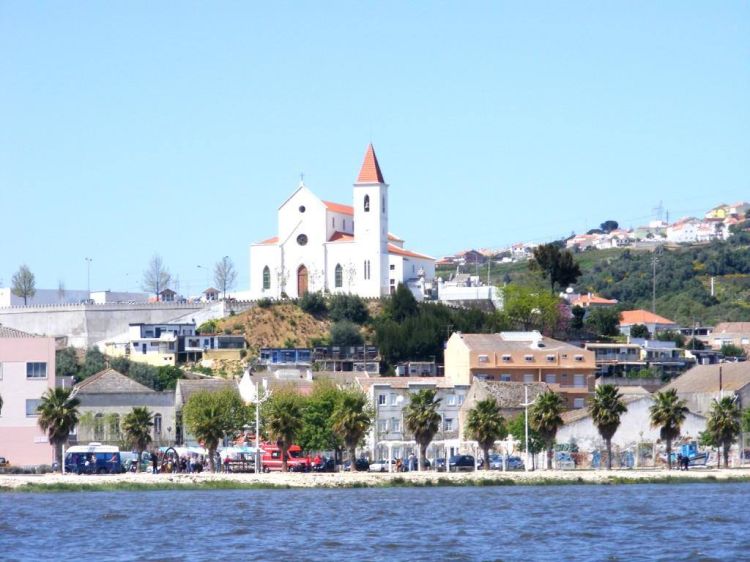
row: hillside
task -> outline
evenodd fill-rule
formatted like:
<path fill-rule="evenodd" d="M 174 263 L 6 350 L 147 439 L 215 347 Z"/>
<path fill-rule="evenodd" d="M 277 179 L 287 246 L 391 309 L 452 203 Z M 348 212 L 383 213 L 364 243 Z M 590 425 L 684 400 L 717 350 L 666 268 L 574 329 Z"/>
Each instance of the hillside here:
<path fill-rule="evenodd" d="M 688 327 L 696 321 L 708 326 L 721 321 L 750 321 L 750 236 L 746 233 L 738 233 L 727 241 L 717 241 L 701 246 L 663 248 L 657 252 L 656 283 L 656 312 Z M 586 251 L 575 255 L 583 274 L 575 288 L 581 292 L 594 292 L 606 297 L 618 299 L 623 308 L 651 308 L 653 273 L 652 252 L 644 250 L 609 249 Z M 509 283 L 524 285 L 540 285 L 541 279 L 529 270 L 527 261 L 509 264 L 492 264 L 490 271 L 491 282 L 498 285 Z M 441 268 L 437 274 L 447 276 L 455 272 L 455 268 Z M 487 280 L 488 265 L 478 268 L 481 279 Z M 477 268 L 468 265 L 462 270 L 475 275 Z M 714 296 L 711 295 L 711 277 L 714 281 Z"/>
<path fill-rule="evenodd" d="M 327 337 L 331 324 L 329 319 L 318 319 L 300 309 L 295 303 L 276 303 L 269 307 L 256 306 L 242 313 L 217 321 L 217 332 L 239 335 L 244 335 L 248 345 L 248 354 L 256 357 L 261 347 L 309 347 L 314 340 Z"/>

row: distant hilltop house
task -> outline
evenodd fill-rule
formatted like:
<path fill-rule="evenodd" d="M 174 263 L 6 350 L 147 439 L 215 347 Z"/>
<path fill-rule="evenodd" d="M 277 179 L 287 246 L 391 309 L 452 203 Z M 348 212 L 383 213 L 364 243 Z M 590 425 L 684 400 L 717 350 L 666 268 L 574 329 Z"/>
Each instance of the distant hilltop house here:
<path fill-rule="evenodd" d="M 724 322 L 716 325 L 708 338 L 712 348 L 719 349 L 725 345 L 733 345 L 742 348 L 747 351 L 750 350 L 750 322 Z"/>
<path fill-rule="evenodd" d="M 578 306 L 584 308 L 597 308 L 612 307 L 618 305 L 618 300 L 614 299 L 607 299 L 593 293 L 579 294 L 572 293 L 563 295 L 571 307 Z"/>
<path fill-rule="evenodd" d="M 250 245 L 250 287 L 252 298 L 297 298 L 310 291 L 324 291 L 332 293 L 350 293 L 365 297 L 378 297 L 393 293 L 399 283 L 404 283 L 419 297 L 423 298 L 434 278 L 435 258 L 406 249 L 402 239 L 390 233 L 388 211 L 389 193 L 374 150 L 371 144 L 367 149 L 361 169 L 354 185 L 352 206 L 321 200 L 301 181 L 297 189 L 278 209 L 278 235 Z"/>
<path fill-rule="evenodd" d="M 574 235 L 566 241 L 566 249 L 582 251 L 593 248 L 602 250 L 603 249 L 627 247 L 633 243 L 634 237 L 632 231 L 617 229 L 607 233 L 598 233 Z"/>
<path fill-rule="evenodd" d="M 653 337 L 659 332 L 672 331 L 679 331 L 679 326 L 673 321 L 648 311 L 642 309 L 634 310 L 622 311 L 620 315 L 620 322 L 619 326 L 620 332 L 624 335 L 629 336 L 631 328 L 636 325 L 644 325 Z"/>

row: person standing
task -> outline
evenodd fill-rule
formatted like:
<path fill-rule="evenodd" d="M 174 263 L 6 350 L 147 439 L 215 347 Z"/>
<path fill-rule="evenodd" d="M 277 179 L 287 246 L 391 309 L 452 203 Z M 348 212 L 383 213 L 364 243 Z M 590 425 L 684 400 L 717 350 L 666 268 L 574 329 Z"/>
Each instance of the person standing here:
<path fill-rule="evenodd" d="M 155 449 L 152 453 L 152 473 L 154 474 L 158 474 L 158 459 L 156 450 Z"/>

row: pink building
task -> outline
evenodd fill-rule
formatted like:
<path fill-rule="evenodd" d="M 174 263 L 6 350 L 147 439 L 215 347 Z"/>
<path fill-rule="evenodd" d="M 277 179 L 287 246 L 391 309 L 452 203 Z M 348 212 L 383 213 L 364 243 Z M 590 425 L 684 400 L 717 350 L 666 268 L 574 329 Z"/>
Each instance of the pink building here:
<path fill-rule="evenodd" d="M 38 426 L 36 408 L 47 389 L 55 387 L 55 338 L 37 336 L 6 327 L 0 326 L 0 395 L 4 403 L 0 415 L 0 456 L 4 457 L 14 466 L 22 466 L 52 464 L 54 457 L 53 447 L 49 444 L 46 435 Z"/>

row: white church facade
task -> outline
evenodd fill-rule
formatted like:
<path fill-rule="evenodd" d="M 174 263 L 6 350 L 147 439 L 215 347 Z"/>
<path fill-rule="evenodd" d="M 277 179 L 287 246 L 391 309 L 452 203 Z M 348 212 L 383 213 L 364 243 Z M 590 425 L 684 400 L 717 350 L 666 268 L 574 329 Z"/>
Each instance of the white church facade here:
<path fill-rule="evenodd" d="M 419 297 L 433 281 L 435 270 L 435 258 L 404 249 L 404 241 L 388 231 L 388 186 L 385 182 L 374 149 L 370 144 L 353 190 L 353 205 L 348 205 L 321 200 L 302 183 L 278 210 L 278 235 L 250 246 L 250 290 L 253 298 L 296 298 L 307 292 L 350 293 L 365 297 L 378 297 L 392 293 L 399 283 L 404 283 Z"/>

